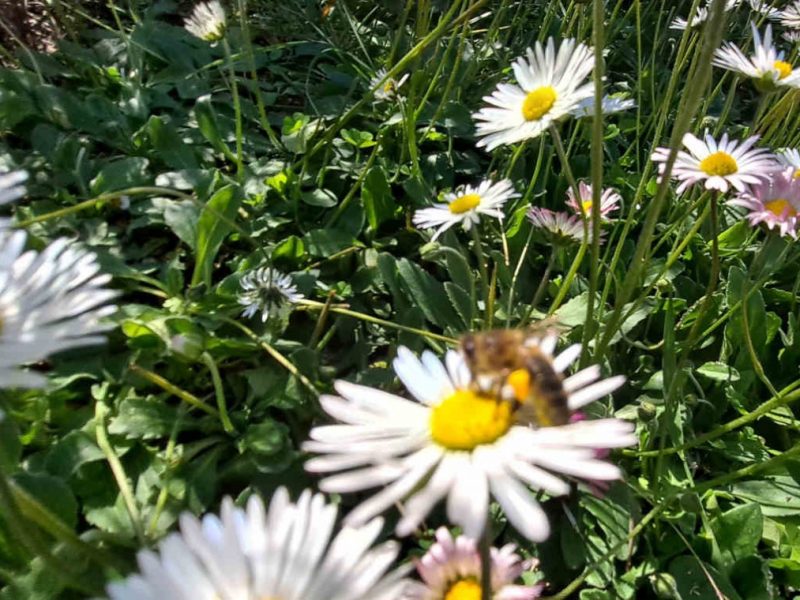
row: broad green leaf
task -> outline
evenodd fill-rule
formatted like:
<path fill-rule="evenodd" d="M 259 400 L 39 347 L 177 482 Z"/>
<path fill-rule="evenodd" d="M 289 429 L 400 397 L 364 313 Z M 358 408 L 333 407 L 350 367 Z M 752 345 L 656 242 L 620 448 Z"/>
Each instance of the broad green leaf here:
<path fill-rule="evenodd" d="M 676 584 L 682 600 L 721 600 L 715 589 L 720 590 L 728 600 L 749 600 L 739 596 L 728 580 L 711 565 L 702 563 L 693 556 L 684 555 L 673 559 L 669 565 L 669 572 L 675 578 Z"/>
<path fill-rule="evenodd" d="M 146 158 L 138 157 L 128 157 L 111 162 L 104 166 L 90 184 L 92 194 L 97 195 L 108 192 L 144 185 L 152 182 L 152 176 L 147 173 L 149 162 Z"/>
<path fill-rule="evenodd" d="M 223 139 L 219 126 L 216 115 L 211 103 L 211 95 L 206 95 L 197 99 L 194 109 L 195 116 L 201 133 L 211 144 L 214 149 L 225 155 L 228 160 L 235 161 L 235 156 Z"/>
<path fill-rule="evenodd" d="M 227 185 L 216 192 L 208 201 L 202 211 L 197 226 L 197 234 L 195 268 L 192 277 L 192 286 L 196 285 L 203 281 L 210 287 L 212 282 L 213 263 L 224 239 L 232 229 L 231 223 L 235 220 L 242 197 L 237 187 L 233 185 Z"/>
<path fill-rule="evenodd" d="M 763 527 L 763 518 L 759 504 L 752 503 L 736 507 L 720 515 L 711 521 L 711 528 L 721 555 L 712 557 L 715 563 L 719 568 L 728 568 L 735 562 L 754 553 L 761 538 Z"/>
<path fill-rule="evenodd" d="M 429 321 L 443 328 L 450 327 L 458 330 L 458 322 L 453 318 L 452 309 L 448 301 L 444 286 L 416 264 L 404 258 L 397 262 L 398 272 L 415 304 L 419 306 Z"/>
<path fill-rule="evenodd" d="M 395 205 L 385 172 L 381 167 L 372 167 L 364 180 L 361 191 L 361 198 L 370 228 L 374 230 L 378 228 L 382 223 L 393 215 Z"/>
<path fill-rule="evenodd" d="M 724 363 L 717 361 L 713 361 L 705 363 L 696 369 L 697 373 L 715 381 L 725 381 L 734 382 L 740 380 L 740 374 L 735 368 L 731 367 Z"/>
<path fill-rule="evenodd" d="M 347 248 L 359 244 L 349 233 L 336 229 L 315 229 L 305 234 L 303 241 L 308 249 L 309 253 L 314 256 L 327 257 Z"/>
<path fill-rule="evenodd" d="M 175 426 L 178 415 L 176 408 L 160 399 L 126 398 L 120 404 L 116 415 L 110 419 L 108 430 L 110 434 L 123 435 L 128 438 L 149 439 L 169 436 Z"/>

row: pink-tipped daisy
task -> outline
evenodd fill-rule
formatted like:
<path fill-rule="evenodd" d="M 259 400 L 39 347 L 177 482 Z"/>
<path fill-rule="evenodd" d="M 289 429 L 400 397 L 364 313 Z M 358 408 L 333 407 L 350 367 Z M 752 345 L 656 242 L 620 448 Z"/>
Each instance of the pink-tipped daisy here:
<path fill-rule="evenodd" d="M 403 600 L 463 600 L 480 598 L 481 588 L 481 568 L 480 559 L 475 540 L 462 535 L 454 539 L 448 530 L 443 527 L 436 531 L 436 541 L 422 558 L 414 562 L 422 582 L 413 582 L 408 585 Z M 523 572 L 536 567 L 536 561 L 525 562 L 515 551 L 517 546 L 509 544 L 501 548 L 491 548 L 491 587 L 493 600 L 534 600 L 540 596 L 543 588 L 542 584 L 527 586 L 514 584 Z"/>
<path fill-rule="evenodd" d="M 789 236 L 797 240 L 798 218 L 800 211 L 800 178 L 794 177 L 791 168 L 782 172 L 774 173 L 771 178 L 751 187 L 749 191 L 743 193 L 728 202 L 731 204 L 744 207 L 748 210 L 747 218 L 752 227 L 762 223 L 770 230 L 777 229 L 781 236 Z"/>
<path fill-rule="evenodd" d="M 555 211 L 545 208 L 533 206 L 529 210 L 527 216 L 532 225 L 542 231 L 551 243 L 558 245 L 563 245 L 576 242 L 581 243 L 584 238 L 585 228 L 581 217 L 569 214 L 564 211 Z M 591 237 L 591 228 L 588 233 Z"/>
<path fill-rule="evenodd" d="M 793 148 L 785 148 L 777 152 L 777 158 L 781 165 L 792 170 L 793 176 L 796 178 L 800 178 L 800 150 Z"/>
<path fill-rule="evenodd" d="M 575 191 L 570 187 L 567 192 L 567 197 L 566 204 L 572 211 L 579 215 L 585 215 L 590 218 L 592 214 L 593 198 L 593 190 L 591 185 L 581 181 L 578 184 L 579 199 L 575 197 Z M 619 193 L 615 189 L 608 188 L 603 190 L 601 195 L 600 212 L 601 220 L 607 221 L 610 214 L 614 212 L 618 209 L 622 199 Z"/>
<path fill-rule="evenodd" d="M 756 184 L 768 178 L 777 167 L 774 157 L 765 149 L 752 149 L 760 136 L 753 136 L 742 142 L 731 140 L 724 133 L 719 143 L 706 131 L 703 141 L 689 132 L 683 137 L 683 144 L 690 152 L 679 151 L 672 173 L 672 178 L 681 181 L 675 192 L 679 193 L 699 182 L 704 182 L 705 189 L 716 190 L 725 193 L 731 186 L 740 192 L 744 191 L 746 185 Z M 659 164 L 659 174 L 663 175 L 670 152 L 670 148 L 658 147 L 653 154 L 651 159 Z"/>
<path fill-rule="evenodd" d="M 402 537 L 412 533 L 437 503 L 445 499 L 449 521 L 462 527 L 466 536 L 477 540 L 485 528 L 491 496 L 498 501 L 511 524 L 524 536 L 537 542 L 546 539 L 550 531 L 548 520 L 530 488 L 560 496 L 571 488 L 558 474 L 589 480 L 615 480 L 622 476 L 618 467 L 597 457 L 598 451 L 635 444 L 632 424 L 613 418 L 583 421 L 560 426 L 540 427 L 520 416 L 525 413 L 511 402 L 475 390 L 464 355 L 449 350 L 443 362 L 427 351 L 420 358 L 401 346 L 393 363 L 396 374 L 414 398 L 408 399 L 380 390 L 339 380 L 334 384 L 339 396 L 323 395 L 320 399 L 323 410 L 340 423 L 314 427 L 303 450 L 321 455 L 307 461 L 306 470 L 328 475 L 320 481 L 320 489 L 332 493 L 349 493 L 377 487 L 381 490 L 357 506 L 346 518 L 345 523 L 357 526 L 401 502 L 404 508 L 395 532 Z M 554 357 L 557 336 L 550 334 L 536 343 L 559 377 L 571 412 L 614 391 L 625 381 L 622 376 L 600 379 L 600 368 L 594 365 L 567 376 L 564 372 L 580 355 L 580 345 L 573 345 Z"/>

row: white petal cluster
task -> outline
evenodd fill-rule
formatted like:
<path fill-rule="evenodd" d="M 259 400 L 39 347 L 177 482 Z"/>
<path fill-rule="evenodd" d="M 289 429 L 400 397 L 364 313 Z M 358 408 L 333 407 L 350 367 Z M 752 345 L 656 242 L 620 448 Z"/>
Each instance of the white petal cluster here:
<path fill-rule="evenodd" d="M 27 235 L 22 231 L 1 230 L 0 235 L 0 387 L 40 387 L 46 382 L 44 376 L 29 370 L 20 370 L 20 366 L 40 361 L 52 354 L 73 348 L 102 343 L 106 339 L 102 334 L 114 325 L 103 320 L 115 311 L 116 307 L 107 304 L 117 293 L 105 287 L 111 276 L 102 274 L 95 255 L 64 238 L 56 240 L 40 252 L 24 250 Z"/>
<path fill-rule="evenodd" d="M 194 8 L 190 16 L 185 21 L 184 26 L 187 31 L 196 37 L 208 42 L 215 42 L 220 40 L 224 37 L 227 27 L 225 10 L 219 0 L 209 0 L 211 1 L 198 3 Z"/>
<path fill-rule="evenodd" d="M 158 553 L 146 550 L 138 554 L 139 573 L 107 587 L 111 600 L 263 600 L 397 600 L 406 584 L 398 571 L 385 575 L 398 553 L 398 543 L 388 542 L 372 546 L 381 531 L 381 520 L 377 519 L 359 528 L 345 527 L 333 536 L 337 507 L 326 502 L 324 496 L 305 490 L 295 504 L 291 502 L 287 490 L 280 487 L 273 496 L 267 512 L 259 496 L 251 496 L 244 510 L 235 506 L 229 497 L 223 501 L 220 516 L 209 514 L 200 520 L 187 513 L 180 518 L 181 533 L 170 534 L 161 544 Z"/>

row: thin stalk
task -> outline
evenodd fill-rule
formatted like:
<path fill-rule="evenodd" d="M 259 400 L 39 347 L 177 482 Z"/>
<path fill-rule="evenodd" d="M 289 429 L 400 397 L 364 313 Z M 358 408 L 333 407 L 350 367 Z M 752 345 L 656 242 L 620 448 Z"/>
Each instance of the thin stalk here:
<path fill-rule="evenodd" d="M 200 358 L 203 363 L 208 369 L 211 375 L 216 397 L 218 411 L 220 420 L 224 430 L 227 434 L 232 434 L 236 431 L 229 418 L 226 399 L 222 382 L 217 365 L 211 356 L 208 352 L 203 352 Z"/>
<path fill-rule="evenodd" d="M 550 274 L 555 263 L 557 248 L 553 247 L 551 250 L 546 267 L 527 310 L 521 322 L 521 327 L 527 325 L 531 315 L 540 301 L 549 281 Z"/>
<path fill-rule="evenodd" d="M 146 541 L 144 530 L 142 526 L 141 517 L 131 485 L 121 461 L 114 450 L 107 436 L 105 420 L 111 409 L 101 400 L 97 400 L 95 407 L 95 435 L 98 446 L 106 458 L 119 489 L 134 532 L 140 545 L 145 545 Z"/>
<path fill-rule="evenodd" d="M 481 568 L 481 600 L 492 600 L 491 567 L 491 527 L 488 518 L 483 532 L 480 538 L 478 546 Z"/>
<path fill-rule="evenodd" d="M 243 148 L 243 132 L 241 107 L 238 89 L 237 77 L 235 72 L 231 50 L 228 42 L 227 37 L 223 37 L 222 42 L 230 78 L 235 120 L 236 150 L 237 174 L 237 180 L 242 183 L 244 175 Z"/>
<path fill-rule="evenodd" d="M 593 75 L 594 85 L 594 113 L 592 124 L 591 161 L 592 201 L 590 223 L 592 232 L 591 239 L 591 254 L 587 309 L 582 336 L 582 347 L 587 347 L 589 340 L 594 334 L 596 327 L 594 316 L 595 297 L 599 276 L 600 250 L 601 201 L 603 177 L 603 119 L 602 108 L 604 65 L 603 55 L 604 41 L 604 0 L 593 0 L 593 41 L 595 62 Z M 581 368 L 592 358 L 589 352 L 583 352 L 581 358 Z M 576 196 L 577 203 L 581 203 L 580 196 Z"/>
<path fill-rule="evenodd" d="M 475 224 L 470 229 L 472 236 L 474 245 L 474 249 L 479 270 L 484 300 L 485 322 L 488 323 L 491 319 L 489 313 L 490 308 L 489 285 L 489 281 L 488 274 L 485 262 L 485 257 L 483 252 L 479 233 Z"/>
<path fill-rule="evenodd" d="M 523 264 L 528 252 L 532 239 L 534 230 L 531 226 L 525 244 L 521 252 L 512 276 L 511 286 L 508 292 L 508 299 L 506 311 L 506 318 L 505 327 L 508 328 L 510 324 L 517 281 Z"/>
<path fill-rule="evenodd" d="M 128 368 L 132 372 L 190 405 L 201 410 L 214 417 L 219 419 L 219 414 L 216 409 L 210 406 L 197 397 L 175 385 L 159 375 L 136 364 L 131 364 Z"/>

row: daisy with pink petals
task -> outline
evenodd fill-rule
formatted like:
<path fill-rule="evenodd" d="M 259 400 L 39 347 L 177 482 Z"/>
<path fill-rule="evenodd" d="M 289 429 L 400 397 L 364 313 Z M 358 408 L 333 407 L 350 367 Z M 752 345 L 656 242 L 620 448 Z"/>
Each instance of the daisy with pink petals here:
<path fill-rule="evenodd" d="M 797 240 L 798 218 L 800 211 L 800 178 L 794 177 L 792 169 L 790 168 L 782 172 L 774 174 L 770 179 L 754 186 L 748 191 L 729 201 L 729 204 L 745 207 L 748 211 L 747 218 L 752 227 L 763 223 L 769 230 L 778 230 L 781 236 L 789 236 Z"/>
<path fill-rule="evenodd" d="M 533 206 L 529 210 L 527 216 L 534 227 L 543 231 L 550 242 L 556 245 L 562 245 L 584 241 L 584 223 L 579 216 L 569 214 L 564 211 L 555 211 L 545 208 Z M 588 234 L 591 236 L 591 229 Z"/>
<path fill-rule="evenodd" d="M 412 582 L 406 588 L 404 600 L 442 600 L 479 598 L 481 591 L 481 568 L 480 559 L 475 540 L 464 536 L 454 538 L 446 528 L 442 527 L 436 531 L 436 541 L 422 558 L 415 561 L 417 570 L 423 582 Z M 534 568 L 539 561 L 524 561 L 515 551 L 517 547 L 511 543 L 501 548 L 491 548 L 491 587 L 493 600 L 533 600 L 541 595 L 543 585 L 524 586 L 513 584 L 523 572 Z"/>
<path fill-rule="evenodd" d="M 773 155 L 766 150 L 753 147 L 760 137 L 755 135 L 742 142 L 731 140 L 724 134 L 718 143 L 707 131 L 702 140 L 687 132 L 682 142 L 689 152 L 679 151 L 672 172 L 672 177 L 680 182 L 676 190 L 678 194 L 698 183 L 703 182 L 706 189 L 719 191 L 725 193 L 732 187 L 743 193 L 748 185 L 757 184 L 767 179 L 778 167 Z M 653 152 L 652 160 L 659 163 L 659 175 L 663 175 L 670 152 L 670 148 L 660 147 Z"/>
<path fill-rule="evenodd" d="M 578 192 L 580 197 L 576 199 L 575 192 L 571 186 L 568 190 L 566 204 L 572 211 L 579 215 L 585 215 L 591 219 L 593 200 L 593 190 L 591 185 L 581 181 L 578 184 Z M 618 209 L 622 199 L 619 193 L 615 189 L 608 188 L 603 190 L 601 196 L 600 211 L 601 221 L 608 221 L 609 215 Z"/>

